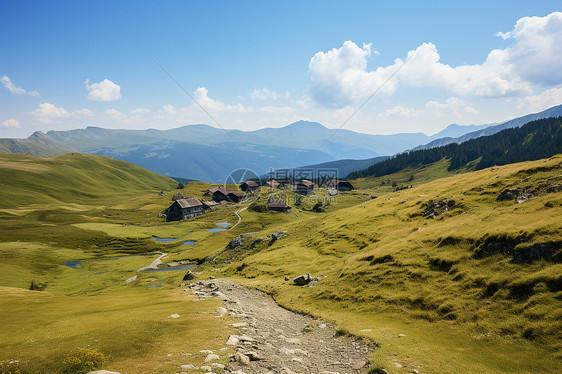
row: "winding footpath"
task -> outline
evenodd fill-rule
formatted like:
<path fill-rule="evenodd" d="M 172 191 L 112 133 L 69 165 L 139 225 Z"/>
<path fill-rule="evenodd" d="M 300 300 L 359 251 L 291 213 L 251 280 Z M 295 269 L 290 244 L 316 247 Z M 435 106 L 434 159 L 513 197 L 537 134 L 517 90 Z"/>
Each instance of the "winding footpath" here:
<path fill-rule="evenodd" d="M 200 281 L 188 285 L 192 292 L 201 299 L 217 297 L 223 301 L 224 307 L 217 308 L 217 313 L 222 316 L 229 315 L 241 321 L 232 325 L 239 330 L 236 335 L 231 335 L 225 345 L 234 348 L 236 353 L 230 357 L 229 364 L 222 370 L 235 374 L 292 374 L 300 373 L 315 374 L 368 373 L 368 358 L 376 346 L 348 337 L 336 337 L 334 327 L 325 322 L 281 308 L 271 297 L 259 291 L 229 281 L 218 280 Z M 212 371 L 224 365 L 212 362 L 220 359 L 223 351 L 209 352 L 207 358 L 208 366 L 197 368 L 189 363 L 179 367 L 186 372 L 193 369 Z"/>
<path fill-rule="evenodd" d="M 234 228 L 242 222 L 242 218 L 240 214 L 242 211 L 247 209 L 249 207 L 245 207 L 235 212 L 235 214 L 238 218 L 238 222 L 229 229 L 230 230 L 234 229 Z"/>

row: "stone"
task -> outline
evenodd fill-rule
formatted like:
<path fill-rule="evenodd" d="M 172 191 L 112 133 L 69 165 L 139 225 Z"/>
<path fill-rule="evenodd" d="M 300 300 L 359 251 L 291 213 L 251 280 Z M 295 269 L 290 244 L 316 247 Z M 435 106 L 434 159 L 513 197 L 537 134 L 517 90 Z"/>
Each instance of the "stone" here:
<path fill-rule="evenodd" d="M 250 337 L 246 335 L 242 335 L 238 337 L 239 340 L 243 342 L 253 342 L 257 341 L 255 339 Z"/>
<path fill-rule="evenodd" d="M 99 370 L 95 371 L 91 371 L 86 374 L 120 374 L 122 373 L 112 371 L 104 370 Z"/>
<path fill-rule="evenodd" d="M 190 271 L 188 271 L 184 276 L 182 280 L 185 281 L 193 280 L 195 277 L 195 275 Z"/>
<path fill-rule="evenodd" d="M 222 307 L 217 307 L 215 310 L 216 313 L 221 317 L 226 316 L 228 314 L 228 310 L 226 308 Z"/>
<path fill-rule="evenodd" d="M 293 280 L 294 284 L 299 286 L 303 286 L 311 282 L 311 275 L 309 274 L 303 274 L 305 275 L 300 275 L 294 278 Z"/>
<path fill-rule="evenodd" d="M 244 354 L 243 354 L 239 352 L 234 355 L 234 360 L 240 364 L 243 365 L 249 365 L 250 363 L 250 358 Z"/>
<path fill-rule="evenodd" d="M 281 367 L 280 374 L 296 374 L 295 372 L 290 369 L 286 367 L 283 367 L 282 369 Z"/>
<path fill-rule="evenodd" d="M 402 368 L 403 366 L 399 363 L 395 362 L 394 364 L 396 368 Z"/>
<path fill-rule="evenodd" d="M 360 361 L 362 362 L 357 362 L 354 366 L 353 364 L 353 369 L 355 370 L 359 370 L 366 366 L 368 363 L 365 361 Z"/>
<path fill-rule="evenodd" d="M 505 201 L 514 200 L 518 197 L 520 193 L 520 189 L 514 188 L 516 189 L 506 189 L 501 192 L 496 199 L 496 201 Z"/>
<path fill-rule="evenodd" d="M 211 350 L 201 350 L 200 353 L 206 354 L 210 354 L 214 352 Z"/>
<path fill-rule="evenodd" d="M 225 369 L 225 365 L 218 363 L 212 363 L 211 366 L 225 370 L 223 369 Z"/>
<path fill-rule="evenodd" d="M 136 280 L 138 276 L 139 275 L 134 275 L 134 276 L 130 278 L 125 281 L 125 284 L 128 284 Z"/>
<path fill-rule="evenodd" d="M 399 334 L 398 337 L 401 338 L 407 336 L 404 334 Z"/>
<path fill-rule="evenodd" d="M 215 276 L 210 276 L 209 279 L 215 279 Z"/>
<path fill-rule="evenodd" d="M 205 359 L 205 362 L 215 361 L 220 359 L 220 356 L 216 354 L 210 353 L 212 354 L 208 354 Z"/>
<path fill-rule="evenodd" d="M 234 323 L 230 325 L 237 328 L 249 326 L 247 322 L 240 322 L 238 323 Z"/>
<path fill-rule="evenodd" d="M 244 353 L 250 360 L 251 361 L 258 361 L 261 359 L 255 351 L 249 351 Z"/>
<path fill-rule="evenodd" d="M 207 371 L 208 372 L 212 371 L 212 368 L 209 366 L 201 366 L 200 369 L 203 370 Z"/>
<path fill-rule="evenodd" d="M 239 342 L 238 336 L 234 335 L 230 335 L 226 343 L 226 345 L 234 346 L 238 344 Z"/>
<path fill-rule="evenodd" d="M 192 364 L 183 364 L 185 365 L 180 365 L 180 368 L 183 370 L 191 370 L 197 368 Z"/>
<path fill-rule="evenodd" d="M 302 364 L 303 362 L 303 360 L 301 358 L 297 357 L 293 357 L 292 360 L 293 362 L 297 362 Z"/>
<path fill-rule="evenodd" d="M 169 318 L 176 319 L 180 317 L 180 315 L 176 313 L 174 314 L 173 314 L 167 317 Z"/>

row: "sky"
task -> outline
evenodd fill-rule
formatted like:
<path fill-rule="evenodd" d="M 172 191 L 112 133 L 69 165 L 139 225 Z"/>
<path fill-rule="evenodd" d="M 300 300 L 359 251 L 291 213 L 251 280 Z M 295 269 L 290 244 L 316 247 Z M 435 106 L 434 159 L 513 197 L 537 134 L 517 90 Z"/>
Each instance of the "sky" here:
<path fill-rule="evenodd" d="M 413 132 L 436 133 L 452 123 L 464 125 L 499 122 L 562 104 L 562 4 L 558 1 L 325 1 L 71 1 L 0 1 L 0 137 L 27 137 L 36 131 L 63 130 L 93 126 L 130 129 L 169 128 L 201 123 L 228 129 L 252 130 L 267 127 L 280 127 L 299 120 L 317 121 L 328 127 L 374 134 Z"/>

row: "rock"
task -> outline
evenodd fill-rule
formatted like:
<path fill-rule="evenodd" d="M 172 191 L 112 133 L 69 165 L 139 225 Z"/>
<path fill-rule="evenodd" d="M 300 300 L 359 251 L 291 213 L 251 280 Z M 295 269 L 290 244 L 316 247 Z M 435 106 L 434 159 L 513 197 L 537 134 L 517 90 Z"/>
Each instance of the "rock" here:
<path fill-rule="evenodd" d="M 238 336 L 234 335 L 230 335 L 228 341 L 227 339 L 226 345 L 234 346 L 238 344 L 239 342 Z"/>
<path fill-rule="evenodd" d="M 362 362 L 357 362 L 354 366 L 353 364 L 353 369 L 355 370 L 359 370 L 366 366 L 369 363 L 365 361 L 360 361 Z"/>
<path fill-rule="evenodd" d="M 243 365 L 249 365 L 250 363 L 250 358 L 244 354 L 237 352 L 234 356 L 234 360 L 240 364 Z"/>
<path fill-rule="evenodd" d="M 209 279 L 215 279 L 215 276 L 210 276 Z"/>
<path fill-rule="evenodd" d="M 212 353 L 210 354 L 208 354 L 205 359 L 205 362 L 215 361 L 220 359 L 220 356 Z"/>
<path fill-rule="evenodd" d="M 504 201 L 515 200 L 519 195 L 521 191 L 519 189 L 515 188 L 516 189 L 506 189 L 501 192 L 496 199 L 496 201 Z"/>
<path fill-rule="evenodd" d="M 226 308 L 222 307 L 217 307 L 215 310 L 216 313 L 220 316 L 222 317 L 227 315 L 228 314 L 228 310 Z"/>
<path fill-rule="evenodd" d="M 209 366 L 201 366 L 200 369 L 203 370 L 207 371 L 208 372 L 212 371 L 212 368 Z"/>
<path fill-rule="evenodd" d="M 237 370 L 231 373 L 232 374 L 244 374 L 246 373 L 241 370 Z"/>
<path fill-rule="evenodd" d="M 245 233 L 237 236 L 229 242 L 229 243 L 226 248 L 229 249 L 235 249 L 243 245 L 244 243 L 244 239 L 245 239 L 253 234 L 254 233 Z"/>
<path fill-rule="evenodd" d="M 176 319 L 180 317 L 180 315 L 176 313 L 174 314 L 173 314 L 167 317 L 169 318 Z"/>
<path fill-rule="evenodd" d="M 322 323 L 318 325 L 318 329 L 319 328 L 323 329 L 327 327 L 327 324 L 323 323 Z"/>
<path fill-rule="evenodd" d="M 302 359 L 297 357 L 293 357 L 292 360 L 293 362 L 297 362 L 302 364 L 303 362 L 303 360 Z"/>
<path fill-rule="evenodd" d="M 195 275 L 190 271 L 188 271 L 184 276 L 182 280 L 185 281 L 193 280 L 195 277 Z"/>
<path fill-rule="evenodd" d="M 322 371 L 321 374 L 340 374 L 339 372 L 327 371 Z"/>
<path fill-rule="evenodd" d="M 388 371 L 385 369 L 379 368 L 380 369 L 375 369 L 375 370 L 371 372 L 374 374 L 388 374 Z"/>
<path fill-rule="evenodd" d="M 260 359 L 260 358 L 257 353 L 253 351 L 243 353 L 251 360 L 249 361 L 259 361 Z"/>
<path fill-rule="evenodd" d="M 403 366 L 399 363 L 395 362 L 394 364 L 396 368 L 402 368 Z"/>
<path fill-rule="evenodd" d="M 404 334 L 399 334 L 398 337 L 401 338 L 407 336 Z"/>
<path fill-rule="evenodd" d="M 301 344 L 301 340 L 297 338 L 289 338 L 285 339 L 286 341 L 287 342 L 293 344 Z"/>
<path fill-rule="evenodd" d="M 180 365 L 180 368 L 183 370 L 191 370 L 197 368 L 192 364 L 183 364 L 185 365 Z"/>
<path fill-rule="evenodd" d="M 293 281 L 295 285 L 302 286 L 307 284 L 311 282 L 311 276 L 310 274 L 306 274 L 304 275 L 300 275 L 294 278 Z"/>
<path fill-rule="evenodd" d="M 247 322 L 240 322 L 238 323 L 234 323 L 230 325 L 237 328 L 249 326 Z"/>
<path fill-rule="evenodd" d="M 95 371 L 91 371 L 86 374 L 120 374 L 122 373 L 112 371 L 104 370 L 99 370 Z"/>
<path fill-rule="evenodd" d="M 290 369 L 286 367 L 283 367 L 282 369 L 281 367 L 280 374 L 297 374 L 294 372 Z"/>
<path fill-rule="evenodd" d="M 284 279 L 285 281 L 289 281 L 291 279 L 289 277 L 285 276 Z"/>
<path fill-rule="evenodd" d="M 214 367 L 219 368 L 224 370 L 225 369 L 225 365 L 218 363 L 212 363 L 211 365 Z"/>
<path fill-rule="evenodd" d="M 250 337 L 246 335 L 242 335 L 238 337 L 239 340 L 243 342 L 253 342 L 257 341 L 255 339 Z"/>

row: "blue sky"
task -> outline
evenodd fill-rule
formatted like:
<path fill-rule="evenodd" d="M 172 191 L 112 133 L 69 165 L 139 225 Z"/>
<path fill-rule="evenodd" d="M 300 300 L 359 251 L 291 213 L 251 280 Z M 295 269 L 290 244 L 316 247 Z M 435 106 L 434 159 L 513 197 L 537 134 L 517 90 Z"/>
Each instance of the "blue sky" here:
<path fill-rule="evenodd" d="M 225 128 L 253 129 L 282 126 L 300 119 L 315 121 L 336 129 L 374 92 L 384 85 L 346 125 L 347 129 L 376 134 L 403 132 L 435 133 L 451 123 L 468 124 L 500 121 L 562 103 L 562 18 L 560 1 L 473 1 L 469 2 L 431 1 L 353 1 L 268 2 L 246 1 L 140 1 L 58 1 L 1 1 L 0 9 L 0 137 L 25 137 L 37 130 L 66 129 L 96 126 L 115 128 L 171 128 L 199 122 L 217 126 L 152 60 L 151 55 Z"/>

